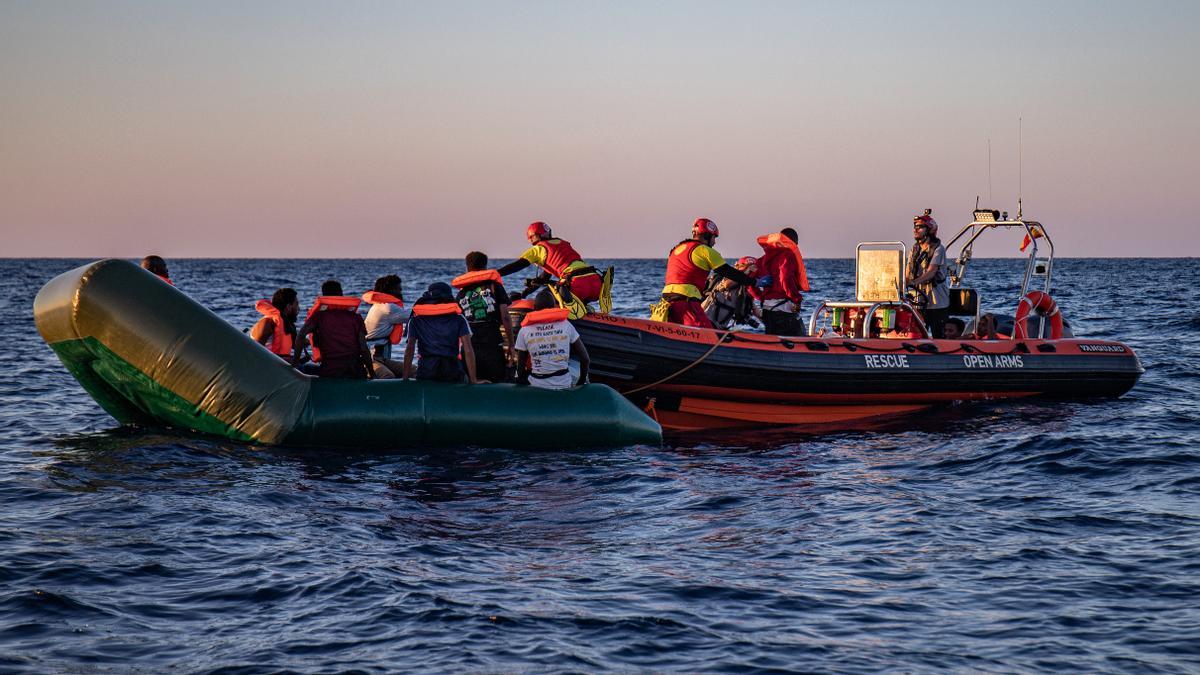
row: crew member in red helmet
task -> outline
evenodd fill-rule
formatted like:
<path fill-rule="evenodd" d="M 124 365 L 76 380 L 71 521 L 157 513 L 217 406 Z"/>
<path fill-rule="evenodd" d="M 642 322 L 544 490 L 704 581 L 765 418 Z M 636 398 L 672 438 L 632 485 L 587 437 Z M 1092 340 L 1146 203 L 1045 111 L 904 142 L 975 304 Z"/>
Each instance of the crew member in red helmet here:
<path fill-rule="evenodd" d="M 926 209 L 924 213 L 913 218 L 914 245 L 906 272 L 906 285 L 915 291 L 915 304 L 919 309 L 926 324 L 934 338 L 941 338 L 944 324 L 949 315 L 949 290 L 947 282 L 949 271 L 945 246 L 937 236 L 938 226 L 931 214 L 931 209 Z"/>
<path fill-rule="evenodd" d="M 710 272 L 731 280 L 740 285 L 751 287 L 755 285 L 755 279 L 729 265 L 721 255 L 712 247 L 720 231 L 711 219 L 699 218 L 692 225 L 692 238 L 682 241 L 671 250 L 668 259 L 662 298 L 668 305 L 666 320 L 671 323 L 700 327 L 714 328 L 702 305 L 702 289 L 706 287 Z"/>
<path fill-rule="evenodd" d="M 547 283 L 552 276 L 558 279 L 560 288 L 564 288 L 585 303 L 595 302 L 600 298 L 603 280 L 597 270 L 586 262 L 568 241 L 553 236 L 550 228 L 545 222 L 537 221 L 527 226 L 526 235 L 531 246 L 516 260 L 498 269 L 500 276 L 506 276 L 533 265 L 539 266 L 543 271 L 538 277 Z"/>

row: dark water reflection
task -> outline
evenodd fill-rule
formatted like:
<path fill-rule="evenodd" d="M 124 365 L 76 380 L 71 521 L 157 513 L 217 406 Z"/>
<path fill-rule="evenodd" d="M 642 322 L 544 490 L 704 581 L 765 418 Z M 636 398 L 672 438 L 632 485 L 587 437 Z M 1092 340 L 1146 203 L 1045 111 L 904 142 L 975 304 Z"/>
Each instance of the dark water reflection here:
<path fill-rule="evenodd" d="M 676 438 L 664 448 L 637 447 L 597 452 L 527 453 L 482 448 L 353 454 L 261 448 L 205 438 L 120 430 L 86 397 L 36 335 L 29 310 L 33 291 L 70 261 L 0 261 L 0 299 L 16 318 L 0 388 L 0 671 L 294 671 L 899 670 L 1146 670 L 1200 670 L 1200 466 L 1194 307 L 1184 313 L 1154 288 L 1162 277 L 1195 287 L 1194 261 L 1066 261 L 1058 266 L 1058 300 L 1080 333 L 1127 340 L 1139 350 L 1148 374 L 1129 395 L 1118 401 L 980 403 L 946 408 L 857 430 L 817 434 L 783 430 Z M 413 287 L 454 271 L 451 261 L 177 261 L 171 266 L 180 286 L 239 327 L 254 321 L 252 301 L 285 282 L 310 291 L 328 274 L 358 289 L 379 273 L 398 270 Z M 618 284 L 618 311 L 643 314 L 662 264 L 625 261 Z M 848 295 L 850 261 L 814 261 L 810 271 L 826 296 Z M 998 281 L 981 286 L 985 306 L 1011 290 Z M 1010 261 L 981 261 L 976 270 L 1001 278 Z"/>

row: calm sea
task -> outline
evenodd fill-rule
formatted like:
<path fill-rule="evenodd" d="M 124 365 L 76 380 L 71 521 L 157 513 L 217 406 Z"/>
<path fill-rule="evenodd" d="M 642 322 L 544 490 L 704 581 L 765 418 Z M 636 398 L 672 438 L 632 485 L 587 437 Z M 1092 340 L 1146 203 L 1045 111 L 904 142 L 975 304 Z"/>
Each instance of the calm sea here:
<path fill-rule="evenodd" d="M 795 431 L 673 439 L 667 445 L 591 452 L 530 453 L 475 447 L 375 455 L 268 449 L 209 439 L 121 429 L 80 389 L 35 332 L 31 300 L 44 281 L 87 260 L 0 260 L 0 309 L 9 322 L 0 377 L 0 672 L 247 672 L 876 671 L 1200 671 L 1200 315 L 1197 260 L 1065 260 L 1058 262 L 1054 295 L 1078 334 L 1126 341 L 1138 351 L 1148 372 L 1128 396 L 1114 401 L 982 403 L 936 409 L 880 430 L 807 435 Z M 339 278 L 350 292 L 366 290 L 377 275 L 399 272 L 409 294 L 458 272 L 457 260 L 171 260 L 177 286 L 240 328 L 255 321 L 254 301 L 287 284 L 309 301 L 324 278 Z M 616 312 L 642 315 L 660 288 L 662 261 L 617 260 Z M 983 260 L 972 269 L 986 310 L 1013 312 L 1018 261 Z M 812 260 L 813 298 L 848 298 L 852 289 L 850 260 Z"/>

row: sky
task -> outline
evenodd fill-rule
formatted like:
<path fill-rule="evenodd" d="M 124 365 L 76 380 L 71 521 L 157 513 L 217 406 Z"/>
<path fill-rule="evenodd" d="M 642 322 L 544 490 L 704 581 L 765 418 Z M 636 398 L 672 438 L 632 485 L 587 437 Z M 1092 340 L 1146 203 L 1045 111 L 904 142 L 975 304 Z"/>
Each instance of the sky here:
<path fill-rule="evenodd" d="M 755 236 L 792 225 L 807 257 L 851 257 L 858 241 L 909 239 L 912 215 L 931 207 L 944 235 L 968 223 L 976 200 L 1015 213 L 1020 190 L 1026 216 L 1044 222 L 1060 256 L 1198 256 L 1196 183 L 1200 175 L 1200 3 L 1194 2 L 512 2 L 75 2 L 0 0 L 0 256 L 141 257 L 456 257 L 477 248 L 500 260 L 521 253 L 527 223 L 543 219 L 587 257 L 658 257 L 689 234 L 691 220 L 708 216 L 722 228 L 717 248 L 729 258 L 753 252 Z M 1016 255 L 1020 237 L 994 236 L 977 248 L 976 255 Z"/>

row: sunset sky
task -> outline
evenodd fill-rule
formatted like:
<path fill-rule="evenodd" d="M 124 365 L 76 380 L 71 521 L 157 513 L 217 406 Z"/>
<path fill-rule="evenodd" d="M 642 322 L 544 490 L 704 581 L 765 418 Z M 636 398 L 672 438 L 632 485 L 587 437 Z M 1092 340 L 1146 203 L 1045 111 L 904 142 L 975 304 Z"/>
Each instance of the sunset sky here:
<path fill-rule="evenodd" d="M 1200 173 L 1200 2 L 811 3 L 803 2 L 474 2 L 6 2 L 0 3 L 0 223 L 3 256 L 334 257 L 455 257 L 478 248 L 499 259 L 521 251 L 527 222 L 544 219 L 588 257 L 658 257 L 687 234 L 694 217 L 712 217 L 722 228 L 718 249 L 730 257 L 753 251 L 753 236 L 791 225 L 809 257 L 851 257 L 857 241 L 909 238 L 912 214 L 931 206 L 944 234 L 968 222 L 975 199 L 1015 212 L 1018 187 L 1018 119 L 1023 118 L 1025 214 L 1046 222 L 1062 256 L 1200 256 L 1195 237 Z M 1018 238 L 984 248 L 983 255 L 1016 254 Z M 987 143 L 991 139 L 993 181 L 989 191 Z"/>

